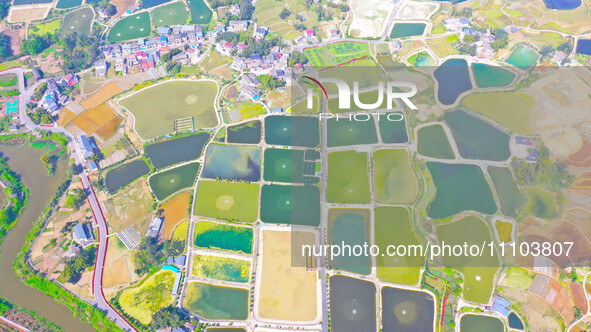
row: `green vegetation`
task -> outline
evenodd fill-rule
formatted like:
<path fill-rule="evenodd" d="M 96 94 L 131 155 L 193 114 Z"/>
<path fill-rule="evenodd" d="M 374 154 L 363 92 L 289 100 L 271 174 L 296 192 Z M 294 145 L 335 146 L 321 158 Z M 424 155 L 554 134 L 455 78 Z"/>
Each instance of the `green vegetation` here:
<path fill-rule="evenodd" d="M 513 179 L 512 173 L 508 168 L 489 166 L 487 170 L 492 180 L 500 204 L 501 212 L 506 215 L 512 217 L 516 217 L 516 212 L 518 208 L 520 208 L 523 203 L 522 195 L 521 194 Z"/>
<path fill-rule="evenodd" d="M 175 275 L 172 271 L 166 270 L 161 270 L 147 278 L 138 286 L 124 290 L 121 294 L 118 299 L 120 305 L 125 312 L 146 326 L 152 322 L 152 317 L 158 310 L 171 304 L 172 296 L 171 296 Z"/>
<path fill-rule="evenodd" d="M 164 261 L 164 257 L 162 249 L 162 245 L 158 243 L 158 239 L 150 237 L 144 237 L 140 242 L 133 255 L 133 259 L 135 267 L 136 267 L 135 272 L 136 274 L 141 275 L 145 274 Z"/>
<path fill-rule="evenodd" d="M 164 244 L 164 251 L 167 256 L 176 256 L 180 255 L 185 252 L 185 244 L 187 236 L 188 228 L 189 224 L 188 219 L 180 223 L 176 226 L 172 235 L 171 239 L 167 239 Z"/>
<path fill-rule="evenodd" d="M 74 315 L 97 330 L 120 331 L 120 328 L 111 320 L 107 317 L 103 311 L 90 304 L 83 301 L 76 296 L 35 271 L 28 262 L 28 256 L 34 242 L 42 230 L 46 221 L 61 198 L 69 186 L 71 180 L 69 178 L 59 186 L 55 194 L 47 206 L 40 215 L 39 219 L 35 222 L 14 262 L 14 270 L 17 276 L 23 280 L 28 285 L 44 293 L 53 298 L 56 302 L 65 306 L 71 310 Z M 50 134 L 43 135 L 45 139 L 54 138 L 54 140 L 64 147 L 67 145 L 67 138 L 60 134 Z M 34 140 L 33 136 L 18 134 L 11 137 L 23 137 Z M 6 139 L 11 139 L 9 135 Z"/>
<path fill-rule="evenodd" d="M 5 87 L 12 86 L 18 83 L 18 78 L 16 74 L 6 74 L 0 76 L 0 87 Z"/>
<path fill-rule="evenodd" d="M 11 37 L 10 37 L 3 33 L 0 33 L 0 62 L 6 61 L 8 57 L 9 59 L 13 54 L 11 47 Z M 9 66 L 11 67 L 5 66 L 7 67 L 6 69 L 14 67 L 15 66 Z"/>
<path fill-rule="evenodd" d="M 371 199 L 370 195 L 367 153 L 351 151 L 342 151 L 338 152 L 331 152 L 328 156 L 328 181 L 326 199 L 331 202 L 344 203 L 369 203 Z"/>
<path fill-rule="evenodd" d="M 96 248 L 92 247 L 88 247 L 88 248 L 81 250 L 77 256 L 73 258 L 66 260 L 64 269 L 61 275 L 58 279 L 58 281 L 62 282 L 66 281 L 70 283 L 75 284 L 79 281 L 81 277 L 83 272 L 89 267 L 93 266 L 95 262 Z"/>
<path fill-rule="evenodd" d="M 150 327 L 154 330 L 158 330 L 168 328 L 180 328 L 184 326 L 189 320 L 184 311 L 176 306 L 166 306 L 168 307 L 161 308 L 152 315 L 152 322 Z"/>
<path fill-rule="evenodd" d="M 304 49 L 303 53 L 313 67 L 339 66 L 345 63 L 370 56 L 369 45 L 365 43 L 346 41 L 348 42 L 339 42 L 326 45 L 309 48 Z"/>
<path fill-rule="evenodd" d="M 48 33 L 53 34 L 57 33 L 60 29 L 61 25 L 61 20 L 57 19 L 51 21 L 43 23 L 31 25 L 29 27 L 29 35 L 38 35 L 42 36 Z"/>
<path fill-rule="evenodd" d="M 516 182 L 517 184 L 530 186 L 533 185 L 542 185 L 556 192 L 568 187 L 574 181 L 575 177 L 568 173 L 567 166 L 563 161 L 554 161 L 551 159 L 549 150 L 544 146 L 539 145 L 536 149 L 538 152 L 538 160 L 534 163 L 527 163 L 521 160 L 517 160 L 512 164 Z"/>
<path fill-rule="evenodd" d="M 218 123 L 214 103 L 218 90 L 217 83 L 210 81 L 171 80 L 140 91 L 120 100 L 119 104 L 135 115 L 135 128 L 139 136 L 145 140 L 168 134 L 174 131 L 174 121 L 182 118 L 193 117 L 196 128 L 214 128 Z"/>
<path fill-rule="evenodd" d="M 497 220 L 494 225 L 496 229 L 498 237 L 498 239 L 502 242 L 511 242 L 512 238 L 512 234 L 513 224 L 509 222 L 505 222 L 498 220 Z"/>
<path fill-rule="evenodd" d="M 86 191 L 84 189 L 76 188 L 69 194 L 68 194 L 66 199 L 65 206 L 70 208 L 76 210 L 82 205 L 84 204 L 86 199 L 87 195 Z"/>
<path fill-rule="evenodd" d="M 248 103 L 244 106 L 241 106 L 240 111 L 241 114 L 243 119 L 247 119 L 259 116 L 265 114 L 265 112 L 262 105 L 257 103 Z"/>
<path fill-rule="evenodd" d="M 252 222 L 256 220 L 258 212 L 259 184 L 255 183 L 238 183 L 201 180 L 198 185 L 197 196 L 195 202 L 195 211 L 197 215 L 233 221 Z"/>
<path fill-rule="evenodd" d="M 237 259 L 220 256 L 196 255 L 194 259 L 193 270 L 192 272 L 194 276 L 214 279 L 228 281 L 245 283 L 249 281 L 250 273 L 250 261 Z"/>
<path fill-rule="evenodd" d="M 22 183 L 19 176 L 14 173 L 8 166 L 5 159 L 0 157 L 0 180 L 6 186 L 1 194 L 5 199 L 2 200 L 2 204 L 4 204 L 0 210 L 0 244 L 8 231 L 13 226 L 17 219 L 18 215 L 22 212 L 28 201 L 28 197 L 29 193 L 26 187 Z"/>

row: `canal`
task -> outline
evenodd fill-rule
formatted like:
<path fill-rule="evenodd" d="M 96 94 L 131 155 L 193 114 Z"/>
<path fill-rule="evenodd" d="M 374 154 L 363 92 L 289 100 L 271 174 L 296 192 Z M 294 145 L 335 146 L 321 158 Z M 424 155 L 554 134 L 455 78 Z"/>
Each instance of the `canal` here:
<path fill-rule="evenodd" d="M 3 271 L 0 280 L 0 295 L 20 306 L 33 310 L 62 327 L 66 331 L 94 331 L 91 327 L 74 317 L 72 312 L 64 306 L 56 303 L 54 299 L 35 289 L 26 285 L 13 273 L 13 263 L 25 241 L 27 235 L 43 210 L 47 206 L 59 184 L 65 180 L 67 172 L 67 161 L 64 157 L 59 159 L 56 172 L 52 177 L 47 176 L 46 171 L 40 160 L 40 156 L 46 152 L 26 145 L 14 149 L 0 143 L 0 155 L 7 158 L 10 168 L 20 175 L 23 183 L 29 189 L 30 195 L 28 205 L 14 226 L 7 234 L 0 248 L 0 271 Z"/>

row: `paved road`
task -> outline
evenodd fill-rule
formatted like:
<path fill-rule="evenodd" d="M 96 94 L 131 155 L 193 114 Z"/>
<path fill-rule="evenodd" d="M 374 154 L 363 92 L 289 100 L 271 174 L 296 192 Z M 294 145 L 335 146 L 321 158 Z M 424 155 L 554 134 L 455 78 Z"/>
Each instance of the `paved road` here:
<path fill-rule="evenodd" d="M 88 201 L 92 209 L 93 214 L 98 225 L 99 243 L 94 271 L 92 288 L 94 292 L 96 305 L 100 309 L 107 312 L 108 317 L 116 323 L 119 327 L 125 331 L 136 331 L 122 316 L 109 305 L 103 293 L 102 286 L 104 265 L 108 241 L 108 231 L 105 219 L 91 184 L 85 171 L 81 172 L 80 177 L 84 188 L 88 194 Z M 22 68 L 14 68 L 2 72 L 2 74 L 17 74 L 19 81 L 19 117 L 27 129 L 33 132 L 41 130 L 62 133 L 70 139 L 69 146 L 76 163 L 81 166 L 84 160 L 78 149 L 76 142 L 72 134 L 60 127 L 51 127 L 37 126 L 30 120 L 26 114 L 26 103 L 30 98 L 38 84 L 42 83 L 44 80 L 39 81 L 28 89 L 25 88 L 24 71 Z"/>

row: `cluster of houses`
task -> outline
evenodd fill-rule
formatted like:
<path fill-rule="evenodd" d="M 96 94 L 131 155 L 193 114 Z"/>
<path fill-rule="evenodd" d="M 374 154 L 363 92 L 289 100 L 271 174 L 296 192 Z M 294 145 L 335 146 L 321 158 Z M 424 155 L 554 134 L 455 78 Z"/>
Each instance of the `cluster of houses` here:
<path fill-rule="evenodd" d="M 120 72 L 124 75 L 135 68 L 139 71 L 144 71 L 155 67 L 160 61 L 162 55 L 168 53 L 172 49 L 177 48 L 183 50 L 171 58 L 172 61 L 184 64 L 193 64 L 199 61 L 201 54 L 201 49 L 206 39 L 202 26 L 196 25 L 179 25 L 171 27 L 161 27 L 157 29 L 158 36 L 147 38 L 140 38 L 134 41 L 106 45 L 101 47 L 101 51 L 106 60 L 95 63 L 95 73 L 98 75 L 106 75 L 107 69 L 107 61 L 115 61 L 115 71 Z M 211 35 L 208 31 L 209 36 L 206 38 L 215 38 L 215 34 Z M 189 45 L 185 51 L 185 45 Z"/>
<path fill-rule="evenodd" d="M 535 145 L 534 141 L 526 137 L 522 136 L 515 136 L 514 154 L 519 158 L 524 158 L 528 162 L 534 163 L 538 161 L 538 157 L 539 155 Z"/>
<path fill-rule="evenodd" d="M 60 91 L 60 87 L 72 87 L 78 84 L 78 77 L 73 74 L 68 74 L 62 77 L 52 78 L 47 80 L 47 88 L 44 94 L 38 104 L 39 107 L 43 108 L 48 111 L 51 115 L 55 116 L 58 112 L 61 106 L 63 106 L 68 101 L 68 96 L 61 93 Z"/>

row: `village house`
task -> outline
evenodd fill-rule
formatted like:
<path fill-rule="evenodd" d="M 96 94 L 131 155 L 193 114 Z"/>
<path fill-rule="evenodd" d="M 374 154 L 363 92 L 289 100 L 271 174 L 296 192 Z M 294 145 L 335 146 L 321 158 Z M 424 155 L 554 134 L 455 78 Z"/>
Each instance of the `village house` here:
<path fill-rule="evenodd" d="M 258 26 L 254 33 L 254 38 L 258 40 L 263 39 L 265 38 L 269 31 L 269 27 L 262 26 Z"/>
<path fill-rule="evenodd" d="M 241 21 L 229 21 L 228 29 L 226 30 L 233 32 L 238 32 L 247 31 L 249 22 L 244 20 L 239 20 Z"/>
<path fill-rule="evenodd" d="M 95 75 L 99 76 L 100 77 L 105 77 L 107 74 L 108 69 L 108 65 L 106 61 L 102 60 L 103 61 L 96 61 L 94 64 Z"/>

